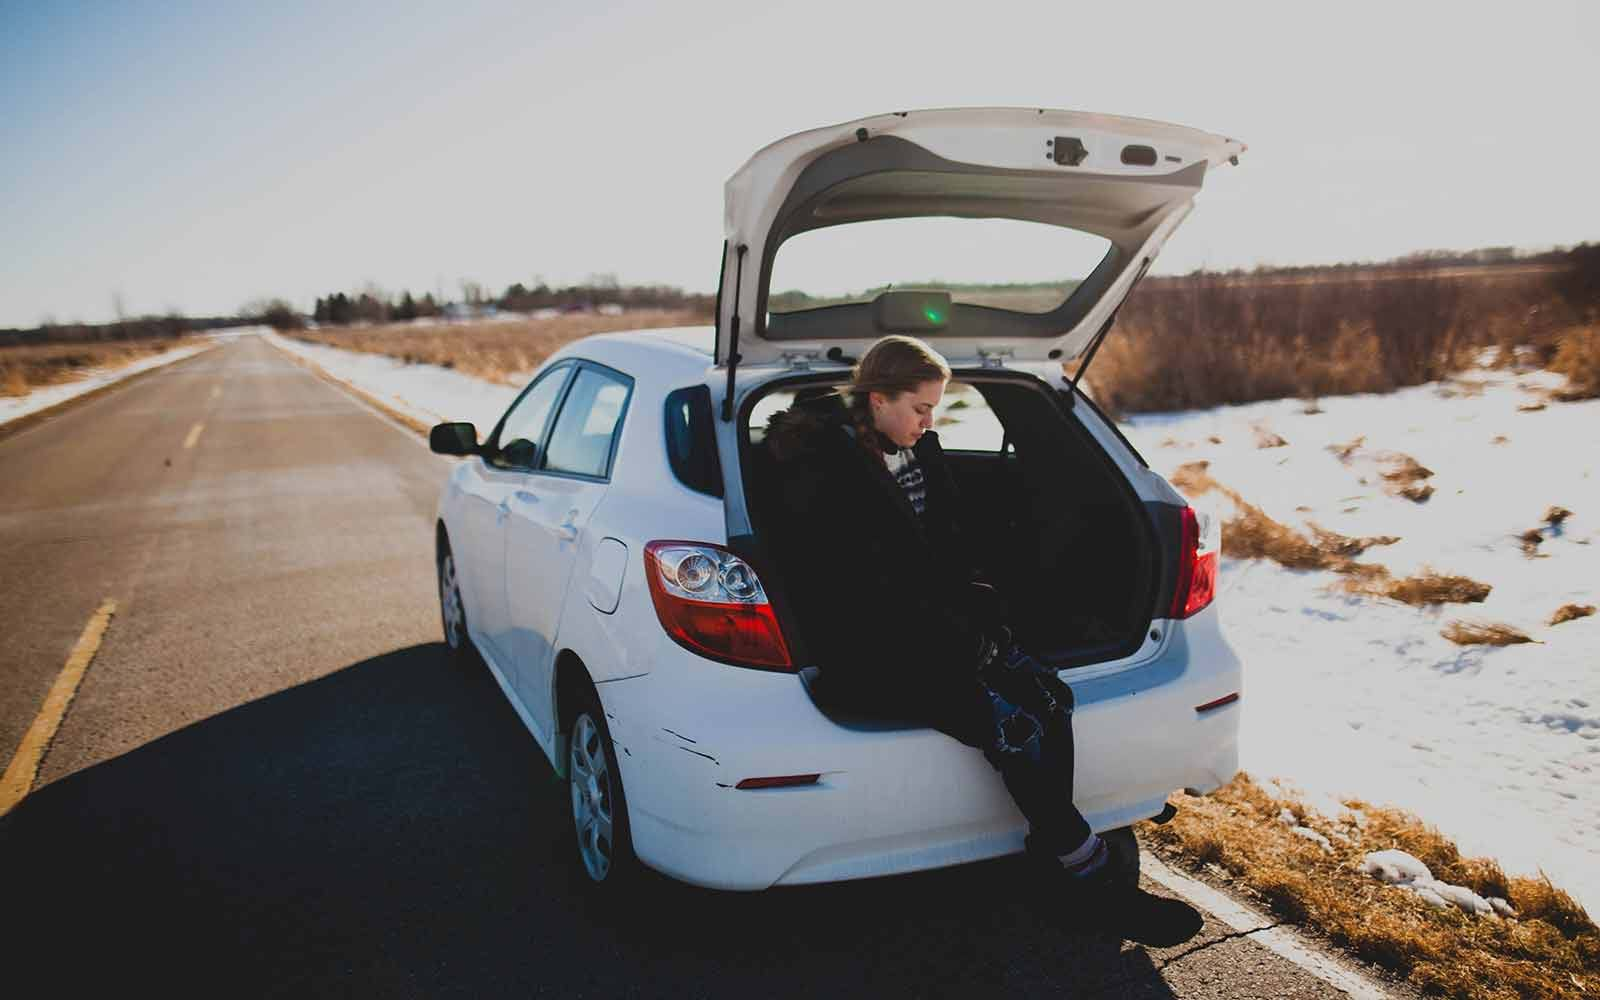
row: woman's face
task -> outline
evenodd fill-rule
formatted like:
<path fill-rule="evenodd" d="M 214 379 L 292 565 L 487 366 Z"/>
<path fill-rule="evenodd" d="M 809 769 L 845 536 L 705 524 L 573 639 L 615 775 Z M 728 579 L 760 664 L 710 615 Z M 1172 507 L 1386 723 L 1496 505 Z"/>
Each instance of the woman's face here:
<path fill-rule="evenodd" d="M 925 432 L 933 427 L 933 411 L 942 399 L 946 382 L 935 379 L 920 384 L 913 390 L 892 395 L 876 392 L 868 393 L 876 429 L 899 447 L 911 448 Z"/>

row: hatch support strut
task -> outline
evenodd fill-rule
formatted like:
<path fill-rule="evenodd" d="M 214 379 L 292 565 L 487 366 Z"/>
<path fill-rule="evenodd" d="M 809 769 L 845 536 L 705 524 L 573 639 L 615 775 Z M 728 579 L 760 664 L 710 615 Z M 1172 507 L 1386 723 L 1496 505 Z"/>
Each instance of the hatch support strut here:
<path fill-rule="evenodd" d="M 1128 291 L 1092 339 L 1079 366 L 1077 371 L 1069 382 L 1069 401 L 1073 400 L 1078 390 L 1078 384 L 1091 362 L 1100 345 L 1113 326 L 1120 308 L 1132 294 L 1152 263 L 1152 257 L 1144 257 L 1138 271 L 1130 284 Z"/>
<path fill-rule="evenodd" d="M 741 324 L 739 304 L 741 291 L 743 262 L 749 246 L 745 244 L 740 244 L 736 249 L 736 274 L 727 363 L 728 370 L 726 391 L 722 406 L 722 420 L 729 423 L 732 419 L 736 370 L 741 357 L 738 352 Z"/>

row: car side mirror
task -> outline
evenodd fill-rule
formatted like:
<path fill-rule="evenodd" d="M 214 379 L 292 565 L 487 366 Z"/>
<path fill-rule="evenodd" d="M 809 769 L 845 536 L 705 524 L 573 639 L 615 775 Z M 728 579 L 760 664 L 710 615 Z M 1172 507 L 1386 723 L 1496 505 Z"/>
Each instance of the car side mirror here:
<path fill-rule="evenodd" d="M 476 429 L 472 423 L 459 422 L 437 424 L 431 429 L 429 439 L 430 449 L 436 453 L 448 455 L 471 455 L 479 452 Z"/>

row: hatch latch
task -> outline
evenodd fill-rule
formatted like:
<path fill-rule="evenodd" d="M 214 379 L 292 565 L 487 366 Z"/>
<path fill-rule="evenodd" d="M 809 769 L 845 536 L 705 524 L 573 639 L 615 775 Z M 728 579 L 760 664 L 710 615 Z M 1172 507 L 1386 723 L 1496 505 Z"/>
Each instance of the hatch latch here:
<path fill-rule="evenodd" d="M 1014 349 L 1007 347 L 978 347 L 982 367 L 986 369 L 997 369 L 1004 368 L 1007 360 L 1014 357 Z"/>
<path fill-rule="evenodd" d="M 782 353 L 782 361 L 788 369 L 796 371 L 810 371 L 815 363 L 821 360 L 822 355 L 820 350 L 787 350 Z"/>

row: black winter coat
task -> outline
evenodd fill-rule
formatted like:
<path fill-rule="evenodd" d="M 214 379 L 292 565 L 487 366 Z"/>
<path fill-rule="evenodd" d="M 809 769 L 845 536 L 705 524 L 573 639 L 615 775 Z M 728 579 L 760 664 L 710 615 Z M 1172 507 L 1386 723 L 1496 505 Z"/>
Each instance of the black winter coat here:
<path fill-rule="evenodd" d="M 980 644 L 1004 614 L 993 591 L 979 583 L 960 526 L 960 500 L 936 432 L 926 432 L 912 451 L 924 470 L 927 488 L 926 510 L 919 516 L 881 458 L 858 444 L 841 416 L 826 420 L 792 409 L 770 421 L 767 442 L 775 463 L 781 513 L 772 535 L 786 593 L 833 700 L 857 713 L 924 722 L 977 746 L 992 725 L 988 698 L 976 674 Z"/>

